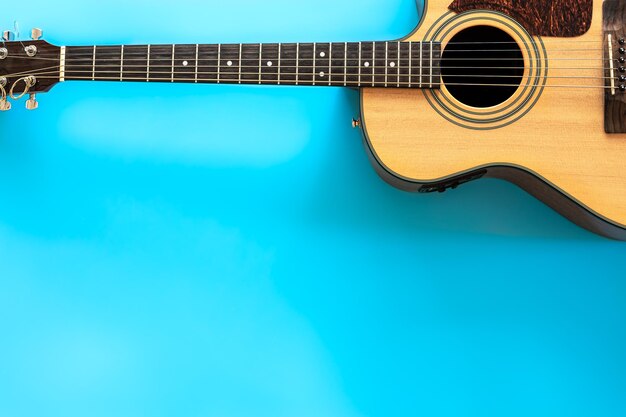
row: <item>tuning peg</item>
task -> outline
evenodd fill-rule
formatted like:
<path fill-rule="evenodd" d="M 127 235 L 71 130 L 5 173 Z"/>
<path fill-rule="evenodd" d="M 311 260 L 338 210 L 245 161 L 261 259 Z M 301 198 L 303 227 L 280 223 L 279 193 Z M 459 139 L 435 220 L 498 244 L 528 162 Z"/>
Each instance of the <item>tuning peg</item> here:
<path fill-rule="evenodd" d="M 13 32 L 8 30 L 3 32 L 3 36 L 2 37 L 5 42 L 13 41 L 15 37 Z"/>
<path fill-rule="evenodd" d="M 38 40 L 42 38 L 43 34 L 43 33 L 42 29 L 38 28 L 33 28 L 31 31 L 31 38 L 34 40 Z"/>
<path fill-rule="evenodd" d="M 11 104 L 6 98 L 1 100 L 0 101 L 0 111 L 7 111 L 11 109 Z"/>
<path fill-rule="evenodd" d="M 31 93 L 28 100 L 26 102 L 26 109 L 29 110 L 34 110 L 38 108 L 38 103 L 36 99 L 36 95 L 35 93 Z"/>

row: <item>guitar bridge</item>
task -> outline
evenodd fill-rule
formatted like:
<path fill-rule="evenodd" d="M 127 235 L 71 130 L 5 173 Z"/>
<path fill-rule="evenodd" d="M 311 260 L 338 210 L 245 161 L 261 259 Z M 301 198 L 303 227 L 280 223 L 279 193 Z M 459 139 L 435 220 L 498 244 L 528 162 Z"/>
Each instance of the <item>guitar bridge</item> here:
<path fill-rule="evenodd" d="M 626 0 L 603 0 L 603 29 L 604 33 L 603 52 L 605 115 L 605 132 L 611 134 L 626 133 L 626 29 L 624 24 L 626 20 Z"/>

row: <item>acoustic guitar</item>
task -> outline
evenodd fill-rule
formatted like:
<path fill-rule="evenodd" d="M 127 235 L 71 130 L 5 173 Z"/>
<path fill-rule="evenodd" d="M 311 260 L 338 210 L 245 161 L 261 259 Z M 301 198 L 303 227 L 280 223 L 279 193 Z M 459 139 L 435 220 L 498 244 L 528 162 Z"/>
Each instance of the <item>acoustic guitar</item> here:
<path fill-rule="evenodd" d="M 10 110 L 13 101 L 25 97 L 28 110 L 38 108 L 36 93 L 48 92 L 57 83 L 69 81 L 111 81 L 294 85 L 358 88 L 361 94 L 361 117 L 352 123 L 363 131 L 365 147 L 377 172 L 394 187 L 422 193 L 441 192 L 484 177 L 496 177 L 515 183 L 582 227 L 611 238 L 626 240 L 626 0 L 441 0 L 418 1 L 422 19 L 415 31 L 400 40 L 367 42 L 310 43 L 80 46 L 54 46 L 41 39 L 42 31 L 34 28 L 29 41 L 14 41 L 11 32 L 4 32 L 0 52 L 0 110 Z"/>

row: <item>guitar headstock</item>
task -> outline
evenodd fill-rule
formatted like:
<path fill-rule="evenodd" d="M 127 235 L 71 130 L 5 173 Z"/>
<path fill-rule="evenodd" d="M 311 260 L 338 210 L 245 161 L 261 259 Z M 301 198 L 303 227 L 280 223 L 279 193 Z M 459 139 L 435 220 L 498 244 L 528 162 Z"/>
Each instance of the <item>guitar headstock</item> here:
<path fill-rule="evenodd" d="M 5 111 L 11 108 L 11 100 L 17 100 L 28 94 L 29 98 L 25 106 L 31 110 L 37 107 L 37 102 L 35 98 L 35 93 L 48 91 L 57 83 L 62 81 L 63 71 L 61 67 L 61 48 L 40 39 L 42 34 L 41 29 L 33 29 L 31 33 L 32 40 L 14 40 L 11 31 L 4 32 L 0 44 L 0 111 Z"/>

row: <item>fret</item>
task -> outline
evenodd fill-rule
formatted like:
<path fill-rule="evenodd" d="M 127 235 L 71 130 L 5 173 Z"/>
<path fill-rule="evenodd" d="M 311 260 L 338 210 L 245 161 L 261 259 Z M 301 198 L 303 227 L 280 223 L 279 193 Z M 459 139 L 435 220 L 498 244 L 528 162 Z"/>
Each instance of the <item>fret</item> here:
<path fill-rule="evenodd" d="M 280 85 L 281 83 L 281 59 L 282 45 L 280 42 L 278 45 L 278 71 L 277 84 Z"/>
<path fill-rule="evenodd" d="M 348 44 L 349 43 L 345 42 L 344 49 L 344 86 L 347 86 L 347 79 L 348 67 L 347 63 L 348 49 Z"/>
<path fill-rule="evenodd" d="M 278 59 L 278 44 L 264 44 L 263 47 L 261 60 L 262 64 L 261 69 L 261 75 L 262 81 L 272 84 L 278 82 L 278 69 L 277 65 Z"/>
<path fill-rule="evenodd" d="M 172 45 L 171 60 L 171 81 L 173 84 L 174 80 L 174 76 L 175 60 L 175 49 L 176 45 L 174 44 Z"/>
<path fill-rule="evenodd" d="M 300 43 L 297 43 L 296 50 L 296 85 L 299 85 L 299 71 L 300 53 Z"/>
<path fill-rule="evenodd" d="M 345 65 L 345 54 L 344 45 L 340 44 L 332 44 L 332 42 L 329 46 L 329 84 L 327 85 L 338 86 L 345 85 L 345 74 L 346 70 Z"/>
<path fill-rule="evenodd" d="M 359 63 L 360 80 L 359 84 L 362 86 L 370 85 L 373 86 L 375 85 L 374 78 L 374 52 L 375 44 L 369 42 L 361 45 L 360 52 L 360 65 Z"/>
<path fill-rule="evenodd" d="M 241 65 L 241 84 L 259 84 L 260 76 L 260 67 L 259 63 L 261 58 L 260 51 L 260 44 L 245 44 L 242 46 Z"/>
<path fill-rule="evenodd" d="M 433 82 L 433 41 L 431 41 L 429 47 L 430 51 L 430 57 L 429 80 L 429 87 L 432 88 Z"/>
<path fill-rule="evenodd" d="M 347 50 L 345 64 L 346 81 L 347 85 L 356 86 L 360 85 L 361 81 L 360 79 L 361 77 L 361 43 L 351 43 L 347 45 Z"/>
<path fill-rule="evenodd" d="M 227 83 L 236 83 L 239 78 L 239 74 L 240 70 L 239 65 L 239 45 L 235 44 L 222 44 L 220 50 L 219 68 L 220 74 L 220 82 Z"/>
<path fill-rule="evenodd" d="M 328 68 L 329 66 L 328 76 L 328 80 L 329 80 L 328 84 L 329 86 L 332 85 L 332 43 L 330 43 L 329 46 L 329 51 L 328 55 L 329 63 Z"/>
<path fill-rule="evenodd" d="M 217 81 L 218 85 L 220 83 L 221 73 L 221 44 L 219 44 L 218 47 L 217 69 Z"/>
<path fill-rule="evenodd" d="M 413 75 L 413 42 L 409 42 L 409 87 L 411 87 L 411 79 Z"/>
<path fill-rule="evenodd" d="M 412 42 L 403 42 L 399 44 L 398 75 L 398 87 L 411 87 L 411 50 Z"/>
<path fill-rule="evenodd" d="M 174 50 L 173 69 L 174 69 L 172 77 L 174 81 L 187 82 L 197 82 L 197 55 L 198 49 L 196 45 L 177 45 Z"/>
<path fill-rule="evenodd" d="M 375 43 L 374 62 L 374 82 L 373 86 L 378 87 L 386 87 L 387 85 L 388 68 L 387 61 L 388 52 L 387 49 L 387 43 L 385 42 Z"/>
<path fill-rule="evenodd" d="M 394 86 L 398 87 L 399 77 L 398 78 L 399 54 L 399 42 L 395 42 L 386 44 L 387 49 L 386 56 L 386 72 L 387 70 L 386 79 L 386 86 Z"/>
<path fill-rule="evenodd" d="M 95 80 L 95 76 L 96 62 L 96 50 L 97 46 L 95 44 L 93 48 L 92 68 L 92 80 L 96 81 Z"/>
<path fill-rule="evenodd" d="M 362 68 L 364 64 L 363 65 L 362 58 L 362 44 L 360 41 L 358 46 L 359 48 L 359 53 L 358 72 L 358 84 L 361 85 L 362 81 Z"/>
<path fill-rule="evenodd" d="M 172 62 L 172 45 L 151 45 L 150 68 L 150 75 L 149 79 L 152 81 L 161 81 L 170 80 L 171 76 Z"/>
<path fill-rule="evenodd" d="M 121 46 L 120 66 L 120 81 L 123 81 L 123 72 L 124 54 L 124 45 Z"/>
<path fill-rule="evenodd" d="M 439 44 L 430 45 L 434 49 L 433 53 L 432 72 L 434 79 L 433 88 L 440 88 L 441 82 L 441 45 Z"/>
<path fill-rule="evenodd" d="M 220 45 L 214 44 L 210 45 L 199 45 L 198 50 L 198 58 L 197 62 L 198 68 L 198 82 L 212 82 L 219 83 L 219 60 L 221 48 Z"/>
<path fill-rule="evenodd" d="M 195 64 L 194 79 L 195 83 L 198 83 L 198 67 L 199 49 L 199 44 L 196 44 L 195 55 Z"/>
<path fill-rule="evenodd" d="M 240 42 L 239 47 L 239 66 L 238 64 L 239 69 L 238 80 L 238 84 L 241 84 L 241 79 L 243 70 L 242 67 L 242 45 Z"/>
<path fill-rule="evenodd" d="M 261 72 L 262 64 L 262 55 L 263 43 L 259 44 L 259 48 L 258 69 L 259 73 L 258 78 L 258 83 L 261 84 L 262 84 L 262 70 Z"/>
<path fill-rule="evenodd" d="M 422 78 L 423 74 L 423 44 L 424 43 L 420 42 L 419 55 L 419 69 L 420 67 L 419 74 L 419 87 L 422 88 L 423 82 Z"/>
<path fill-rule="evenodd" d="M 147 48 L 148 49 L 147 53 L 146 66 L 146 82 L 149 82 L 150 80 L 150 69 L 151 49 L 151 45 L 149 44 Z M 95 48 L 94 51 L 95 53 Z"/>
<path fill-rule="evenodd" d="M 400 79 L 402 64 L 401 47 L 401 43 L 397 41 L 397 56 L 396 69 L 397 87 L 399 88 L 401 84 Z"/>
<path fill-rule="evenodd" d="M 280 52 L 281 72 L 280 80 L 282 84 L 294 85 L 298 83 L 298 59 L 299 45 L 291 43 L 289 44 L 282 44 L 281 50 Z"/>
<path fill-rule="evenodd" d="M 388 80 L 389 56 L 389 46 L 388 42 L 385 42 L 385 60 L 384 64 L 385 70 L 385 75 L 384 86 L 387 87 L 388 85 Z"/>
<path fill-rule="evenodd" d="M 375 78 L 376 68 L 376 43 L 374 42 L 372 42 L 372 68 L 372 87 L 375 87 L 376 81 L 375 83 L 376 76 Z"/>
<path fill-rule="evenodd" d="M 123 81 L 147 81 L 146 75 L 147 67 L 147 62 L 144 58 L 147 54 L 147 46 L 135 45 L 128 45 L 123 48 L 123 53 L 120 66 L 122 75 L 121 76 Z"/>
<path fill-rule="evenodd" d="M 316 83 L 317 76 L 316 75 L 316 64 L 315 66 L 317 55 L 317 50 L 316 43 L 314 43 L 313 46 L 313 58 L 312 56 L 313 64 L 313 69 L 312 73 L 313 81 L 313 85 L 317 84 Z"/>

